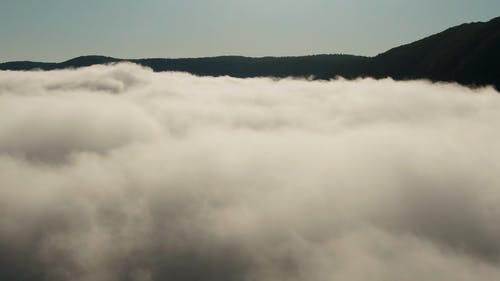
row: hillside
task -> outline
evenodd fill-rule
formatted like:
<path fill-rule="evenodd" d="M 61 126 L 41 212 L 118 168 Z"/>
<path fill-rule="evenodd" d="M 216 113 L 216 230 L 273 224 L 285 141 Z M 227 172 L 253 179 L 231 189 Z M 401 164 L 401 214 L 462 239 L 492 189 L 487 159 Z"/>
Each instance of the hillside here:
<path fill-rule="evenodd" d="M 364 77 L 368 76 L 377 78 L 390 77 L 397 79 L 429 79 L 435 81 L 453 81 L 466 85 L 477 86 L 492 85 L 500 90 L 500 16 L 488 22 L 469 23 L 453 27 L 442 32 L 412 43 L 395 48 L 374 57 L 367 57 L 348 55 L 318 55 L 294 57 L 270 57 L 254 58 L 238 56 L 227 56 L 200 58 L 167 59 L 159 58 L 137 59 L 123 59 L 101 56 L 83 56 L 60 63 L 49 63 L 22 61 L 16 62 L 8 62 L 0 64 L 0 70 L 30 70 L 35 69 L 48 70 L 83 67 L 98 64 L 104 64 L 125 61 L 137 63 L 151 68 L 155 71 L 184 71 L 199 75 L 219 76 L 226 75 L 237 77 L 258 77 L 262 76 L 277 77 L 297 76 L 302 77 L 314 77 L 318 79 L 328 79 L 337 76 L 348 78 Z"/>
<path fill-rule="evenodd" d="M 479 85 L 492 84 L 499 88 L 500 84 L 500 16 L 486 23 L 475 23 L 463 24 L 449 29 L 445 31 L 410 44 L 398 47 L 379 55 L 372 59 L 372 76 L 383 77 L 389 76 L 397 79 L 405 79 L 426 78 L 437 81 L 453 81 L 469 85 Z"/>

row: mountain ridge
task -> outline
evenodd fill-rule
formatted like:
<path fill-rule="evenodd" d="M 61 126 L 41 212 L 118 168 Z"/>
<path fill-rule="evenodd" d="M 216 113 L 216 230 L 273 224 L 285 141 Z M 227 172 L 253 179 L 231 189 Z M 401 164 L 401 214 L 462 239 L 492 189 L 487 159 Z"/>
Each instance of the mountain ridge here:
<path fill-rule="evenodd" d="M 99 64 L 105 64 L 121 62 L 130 62 L 149 67 L 155 71 L 182 71 L 203 76 L 221 76 L 225 75 L 244 78 L 251 77 L 313 77 L 317 79 L 328 79 L 340 76 L 350 79 L 361 77 L 383 78 L 390 77 L 396 80 L 427 79 L 432 81 L 455 82 L 469 86 L 482 86 L 491 85 L 500 90 L 500 16 L 485 22 L 464 23 L 447 29 L 441 32 L 410 43 L 399 46 L 372 57 L 343 54 L 325 54 L 276 57 L 277 56 L 252 57 L 228 55 L 224 56 L 189 58 L 159 58 L 125 59 L 96 55 L 81 56 L 57 63 L 51 62 L 15 61 L 0 63 L 0 70 L 49 70 L 84 67 Z"/>

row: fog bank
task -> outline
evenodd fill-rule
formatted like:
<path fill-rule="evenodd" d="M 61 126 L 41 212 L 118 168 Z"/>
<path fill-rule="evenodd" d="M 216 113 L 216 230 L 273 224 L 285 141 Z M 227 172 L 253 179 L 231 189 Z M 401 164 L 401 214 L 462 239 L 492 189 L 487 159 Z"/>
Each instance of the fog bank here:
<path fill-rule="evenodd" d="M 500 95 L 491 88 L 471 89 L 451 84 L 432 84 L 426 81 L 358 80 L 311 81 L 288 79 L 280 80 L 264 78 L 197 77 L 183 73 L 156 73 L 131 63 L 45 72 L 0 72 L 0 280 L 148 281 L 153 280 L 295 280 L 299 281 L 342 280 L 434 280 L 438 281 L 495 280 L 500 279 L 500 145 Z"/>

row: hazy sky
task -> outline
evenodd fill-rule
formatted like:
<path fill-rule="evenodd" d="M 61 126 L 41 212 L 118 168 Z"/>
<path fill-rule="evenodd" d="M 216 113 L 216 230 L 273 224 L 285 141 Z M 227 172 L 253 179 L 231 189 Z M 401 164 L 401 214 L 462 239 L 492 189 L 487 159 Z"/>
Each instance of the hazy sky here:
<path fill-rule="evenodd" d="M 255 56 L 276 55 L 297 55 L 321 53 L 346 53 L 364 55 L 374 55 L 397 45 L 413 41 L 460 23 L 487 20 L 500 15 L 500 1 L 496 0 L 281 0 L 118 0 L 0 0 L 0 61 L 23 60 L 59 61 L 86 54 L 97 54 L 128 58 L 145 57 L 185 57 L 223 55 L 228 54 Z"/>

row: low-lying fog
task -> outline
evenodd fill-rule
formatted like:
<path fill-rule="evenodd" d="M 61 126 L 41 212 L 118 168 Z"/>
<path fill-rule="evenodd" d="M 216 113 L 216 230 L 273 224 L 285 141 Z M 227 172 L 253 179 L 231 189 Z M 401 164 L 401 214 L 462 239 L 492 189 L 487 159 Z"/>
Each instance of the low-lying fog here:
<path fill-rule="evenodd" d="M 264 281 L 385 280 L 487 281 L 500 279 L 500 95 L 490 87 L 474 90 L 451 84 L 433 84 L 423 81 L 396 82 L 391 80 L 321 81 L 197 77 L 182 73 L 156 73 L 131 63 L 51 72 L 0 72 L 0 280 L 147 281 L 151 280 Z"/>

